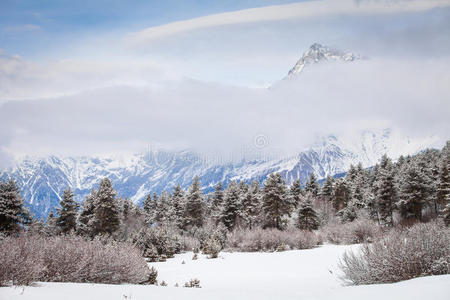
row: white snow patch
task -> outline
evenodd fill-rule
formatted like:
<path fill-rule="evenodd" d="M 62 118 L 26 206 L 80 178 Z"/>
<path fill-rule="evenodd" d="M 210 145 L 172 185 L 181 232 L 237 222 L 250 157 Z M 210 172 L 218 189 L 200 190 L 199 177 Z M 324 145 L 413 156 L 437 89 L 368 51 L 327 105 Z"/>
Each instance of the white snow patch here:
<path fill-rule="evenodd" d="M 181 254 L 163 263 L 150 263 L 159 271 L 158 280 L 165 280 L 170 286 L 116 285 L 66 283 L 40 283 L 31 287 L 0 287 L 0 299 L 17 300 L 55 300 L 96 299 L 121 300 L 125 299 L 142 300 L 154 299 L 163 300 L 190 299 L 203 300 L 276 299 L 340 299 L 353 300 L 405 299 L 412 300 L 426 299 L 447 300 L 450 293 L 450 275 L 424 277 L 398 283 L 366 286 L 343 286 L 338 278 L 339 272 L 337 266 L 338 260 L 346 249 L 356 250 L 359 246 L 343 246 L 327 245 L 316 249 L 289 251 L 278 253 L 221 253 L 219 259 L 208 259 L 201 254 L 199 260 L 192 260 L 192 253 Z M 181 287 L 185 282 L 193 278 L 199 278 L 202 288 L 198 289 Z M 174 287 L 175 283 L 180 284 L 178 288 Z"/>

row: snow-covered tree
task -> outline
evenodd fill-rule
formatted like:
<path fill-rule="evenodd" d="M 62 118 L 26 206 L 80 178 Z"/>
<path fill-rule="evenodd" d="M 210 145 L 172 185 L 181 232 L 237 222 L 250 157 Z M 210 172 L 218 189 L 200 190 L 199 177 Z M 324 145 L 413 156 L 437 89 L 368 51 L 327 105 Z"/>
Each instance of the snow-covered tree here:
<path fill-rule="evenodd" d="M 165 191 L 163 191 L 160 196 L 156 205 L 155 219 L 153 220 L 159 225 L 166 225 L 172 222 L 173 220 L 173 212 L 172 207 L 169 202 L 169 199 Z"/>
<path fill-rule="evenodd" d="M 320 195 L 328 200 L 331 200 L 334 194 L 334 178 L 329 175 L 328 175 L 325 180 L 322 187 Z"/>
<path fill-rule="evenodd" d="M 173 210 L 173 213 L 175 224 L 178 228 L 182 228 L 183 222 L 183 218 L 185 210 L 185 197 L 184 192 L 180 185 L 176 185 L 171 195 L 171 202 Z"/>
<path fill-rule="evenodd" d="M 302 230 L 315 230 L 319 228 L 320 222 L 316 212 L 313 207 L 311 199 L 309 195 L 301 202 L 300 207 L 298 213 L 297 227 Z"/>
<path fill-rule="evenodd" d="M 214 222 L 217 223 L 221 220 L 222 216 L 223 209 L 224 203 L 224 197 L 223 186 L 221 182 L 219 182 L 215 187 L 211 200 L 211 206 L 210 204 L 211 212 L 211 216 Z"/>
<path fill-rule="evenodd" d="M 113 234 L 119 229 L 120 225 L 120 210 L 117 202 L 116 195 L 117 193 L 114 189 L 111 182 L 108 178 L 105 178 L 100 181 L 99 188 L 97 192 L 94 204 L 94 214 L 93 223 L 94 235 L 101 234 Z"/>
<path fill-rule="evenodd" d="M 444 157 L 443 161 L 441 163 L 438 182 L 437 187 L 437 200 L 438 210 L 442 210 L 441 209 L 446 207 L 446 206 L 450 201 L 450 173 L 449 175 L 450 167 L 450 159 L 447 159 L 447 157 Z"/>
<path fill-rule="evenodd" d="M 30 219 L 28 210 L 24 208 L 23 201 L 20 195 L 19 189 L 17 185 L 14 180 L 8 180 L 10 181 L 0 182 L 0 231 L 9 232 L 13 232 L 19 230 L 21 225 L 28 223 Z"/>
<path fill-rule="evenodd" d="M 286 184 L 279 173 L 274 173 L 269 175 L 269 176 L 264 183 L 263 194 L 263 211 L 265 218 L 265 227 L 272 227 L 282 230 L 285 226 L 286 222 L 286 218 L 290 216 L 293 209 L 292 204 L 288 197 L 286 189 Z"/>
<path fill-rule="evenodd" d="M 62 198 L 60 202 L 60 208 L 57 209 L 58 216 L 56 221 L 57 225 L 62 233 L 68 233 L 71 231 L 75 231 L 76 227 L 77 216 L 78 210 L 78 203 L 74 199 L 74 195 L 70 187 L 63 191 Z"/>
<path fill-rule="evenodd" d="M 204 211 L 203 194 L 201 190 L 200 182 L 198 176 L 196 176 L 193 181 L 188 191 L 186 198 L 186 202 L 184 220 L 184 228 L 192 227 L 193 226 L 200 227 L 203 225 L 204 217 Z"/>
<path fill-rule="evenodd" d="M 54 215 L 53 211 L 50 211 L 49 215 L 48 215 L 44 229 L 44 233 L 49 236 L 54 236 L 60 233 L 59 228 L 57 225 L 57 220 L 55 216 Z"/>
<path fill-rule="evenodd" d="M 90 195 L 88 195 L 83 203 L 81 211 L 78 217 L 77 224 L 77 231 L 79 234 L 92 236 L 94 232 L 93 224 L 94 216 L 94 206 L 96 201 L 97 193 L 95 189 L 91 189 Z"/>
<path fill-rule="evenodd" d="M 305 186 L 305 192 L 311 193 L 313 196 L 317 196 L 319 194 L 320 186 L 314 173 L 311 173 L 310 177 Z"/>
<path fill-rule="evenodd" d="M 244 195 L 241 195 L 242 199 L 241 200 L 241 216 L 246 227 L 251 229 L 255 227 L 259 222 L 261 210 L 261 200 L 259 180 L 254 180 L 251 184 L 247 191 Z"/>
<path fill-rule="evenodd" d="M 426 182 L 419 170 L 415 164 L 410 164 L 407 168 L 406 173 L 404 178 L 400 184 L 400 192 L 398 206 L 400 210 L 401 216 L 405 219 L 409 219 L 422 220 L 422 211 L 424 204 L 424 199 L 426 199 L 426 193 L 427 189 Z"/>
<path fill-rule="evenodd" d="M 389 161 L 381 167 L 379 171 L 377 184 L 378 184 L 376 199 L 378 208 L 379 219 L 381 224 L 387 226 L 393 226 L 393 213 L 395 206 L 397 193 L 394 176 L 392 163 Z"/>
<path fill-rule="evenodd" d="M 299 178 L 298 180 L 294 181 L 291 186 L 289 190 L 289 193 L 290 199 L 295 210 L 298 207 L 302 199 L 302 190 L 300 180 Z"/>
<path fill-rule="evenodd" d="M 228 230 L 232 230 L 238 223 L 238 219 L 240 215 L 241 209 L 241 191 L 240 187 L 236 181 L 232 181 L 228 186 L 225 192 L 224 202 L 223 207 L 222 216 L 221 218 L 222 222 Z"/>
<path fill-rule="evenodd" d="M 350 190 L 345 179 L 341 178 L 343 179 L 336 180 L 333 198 L 333 206 L 336 212 L 340 210 L 346 206 L 350 199 Z"/>

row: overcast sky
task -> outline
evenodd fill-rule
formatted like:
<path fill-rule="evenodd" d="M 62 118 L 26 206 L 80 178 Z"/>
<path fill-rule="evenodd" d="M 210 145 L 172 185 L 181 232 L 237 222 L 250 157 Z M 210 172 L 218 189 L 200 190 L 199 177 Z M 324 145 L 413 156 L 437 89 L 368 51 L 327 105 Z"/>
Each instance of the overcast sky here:
<path fill-rule="evenodd" d="M 271 146 L 294 152 L 311 142 L 315 135 L 376 127 L 393 127 L 411 136 L 438 135 L 441 141 L 448 139 L 450 130 L 450 0 L 400 0 L 238 1 L 7 1 L 0 2 L 0 137 L 0 162 L 20 154 L 52 154 L 72 155 L 122 151 L 138 151 L 150 143 L 176 149 L 193 148 L 203 151 L 230 151 L 252 142 L 254 137 L 263 134 L 270 138 Z M 296 81 L 266 89 L 283 78 L 308 47 L 316 42 L 363 55 L 366 59 L 356 63 L 342 65 L 316 66 Z"/>

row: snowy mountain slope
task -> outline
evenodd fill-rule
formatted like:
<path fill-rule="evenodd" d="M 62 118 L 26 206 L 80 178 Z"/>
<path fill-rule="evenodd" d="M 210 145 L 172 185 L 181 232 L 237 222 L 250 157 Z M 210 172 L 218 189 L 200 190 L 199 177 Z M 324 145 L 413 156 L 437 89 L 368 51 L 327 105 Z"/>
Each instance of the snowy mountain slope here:
<path fill-rule="evenodd" d="M 14 178 L 22 189 L 22 194 L 27 204 L 36 216 L 44 217 L 58 204 L 63 190 L 69 186 L 75 191 L 76 199 L 81 202 L 92 188 L 96 186 L 101 178 L 108 177 L 112 180 L 120 196 L 130 198 L 136 202 L 140 202 L 150 193 L 171 189 L 178 184 L 185 188 L 189 186 L 194 176 L 199 176 L 205 192 L 209 192 L 220 180 L 226 184 L 233 180 L 242 180 L 249 182 L 256 179 L 262 182 L 271 172 L 280 172 L 289 183 L 299 178 L 304 183 L 312 172 L 319 178 L 344 172 L 352 164 L 357 165 L 360 161 L 364 167 L 373 166 L 385 152 L 391 157 L 395 158 L 402 154 L 412 154 L 432 145 L 436 141 L 432 138 L 414 141 L 406 137 L 401 137 L 388 130 L 364 131 L 359 136 L 351 138 L 331 135 L 320 139 L 311 147 L 289 158 L 262 160 L 244 160 L 237 163 L 209 164 L 201 155 L 189 151 L 175 152 L 162 151 L 131 155 L 116 155 L 97 157 L 63 157 L 52 156 L 37 158 L 24 158 L 17 161 L 15 167 L 0 171 L 0 179 Z"/>
<path fill-rule="evenodd" d="M 339 50 L 330 48 L 317 43 L 314 43 L 302 56 L 288 73 L 285 79 L 291 79 L 295 77 L 301 73 L 304 69 L 308 65 L 320 63 L 325 62 L 338 61 L 345 62 L 349 62 L 361 59 L 359 55 L 352 53 L 346 53 Z"/>

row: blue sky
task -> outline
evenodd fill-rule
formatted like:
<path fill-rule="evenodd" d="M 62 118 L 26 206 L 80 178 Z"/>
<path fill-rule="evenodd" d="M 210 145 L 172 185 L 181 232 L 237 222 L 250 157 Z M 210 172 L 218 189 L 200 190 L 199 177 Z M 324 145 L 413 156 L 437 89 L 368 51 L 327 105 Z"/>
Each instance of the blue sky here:
<path fill-rule="evenodd" d="M 200 1 L 182 0 L 149 1 L 139 0 L 126 1 L 110 0 L 81 0 L 77 1 L 67 0 L 48 1 L 36 0 L 19 1 L 15 0 L 1 0 L 0 5 L 0 47 L 8 52 L 32 57 L 41 55 L 47 48 L 58 47 L 60 43 L 69 43 L 75 39 L 98 33 L 131 31 L 172 22 L 218 13 L 256 7 L 261 7 L 269 5 L 290 3 L 301 1 L 283 0 L 242 0 L 238 1 L 220 0 L 206 0 Z"/>

